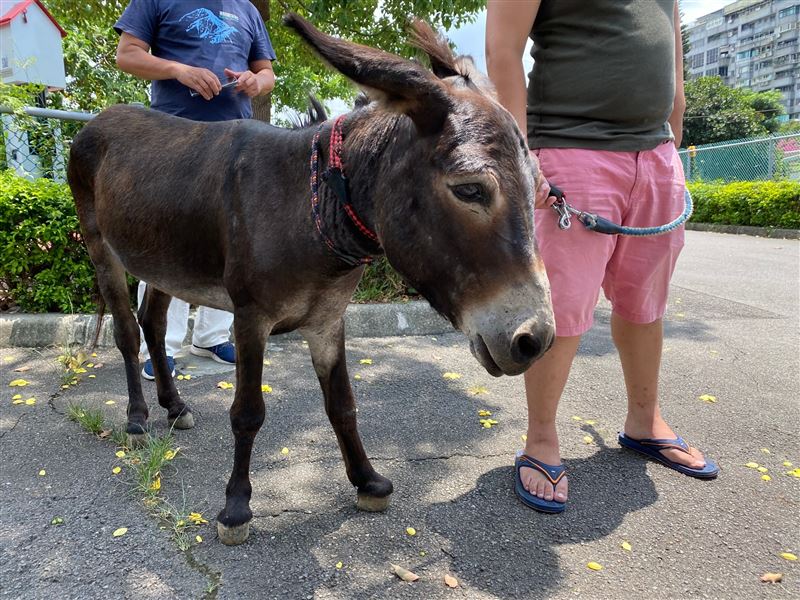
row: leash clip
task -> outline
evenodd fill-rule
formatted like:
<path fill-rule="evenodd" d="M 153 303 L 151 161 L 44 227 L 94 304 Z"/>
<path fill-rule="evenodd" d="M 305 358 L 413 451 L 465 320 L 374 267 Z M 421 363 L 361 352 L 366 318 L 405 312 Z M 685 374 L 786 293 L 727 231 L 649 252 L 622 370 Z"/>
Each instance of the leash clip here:
<path fill-rule="evenodd" d="M 561 230 L 568 230 L 571 226 L 571 219 L 570 212 L 565 201 L 562 197 L 551 205 L 558 215 L 558 225 Z"/>

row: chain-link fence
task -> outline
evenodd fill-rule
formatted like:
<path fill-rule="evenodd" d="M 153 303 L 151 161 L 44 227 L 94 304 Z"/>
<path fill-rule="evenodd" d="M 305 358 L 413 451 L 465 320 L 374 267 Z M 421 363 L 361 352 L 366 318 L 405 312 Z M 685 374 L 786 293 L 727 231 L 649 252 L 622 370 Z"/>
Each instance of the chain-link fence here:
<path fill-rule="evenodd" d="M 29 179 L 46 178 L 61 182 L 66 181 L 66 165 L 71 141 L 83 125 L 95 115 L 91 113 L 72 112 L 28 107 L 16 112 L 8 108 L 0 106 L 0 126 L 2 133 L 0 140 L 0 170 L 13 169 L 21 176 Z"/>
<path fill-rule="evenodd" d="M 682 160 L 686 179 L 690 181 L 747 181 L 781 179 L 800 179 L 800 134 L 746 139 L 690 147 L 679 152 Z"/>

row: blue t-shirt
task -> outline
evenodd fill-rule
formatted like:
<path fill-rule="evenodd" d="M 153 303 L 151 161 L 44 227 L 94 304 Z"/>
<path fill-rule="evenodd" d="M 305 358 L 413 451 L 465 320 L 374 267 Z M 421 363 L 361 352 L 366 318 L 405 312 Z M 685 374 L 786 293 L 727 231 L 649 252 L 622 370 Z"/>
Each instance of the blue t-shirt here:
<path fill-rule="evenodd" d="M 275 60 L 275 54 L 263 22 L 256 8 L 247 0 L 132 0 L 114 27 L 118 33 L 125 32 L 149 44 L 153 56 L 195 67 L 205 68 L 216 74 L 222 84 L 229 82 L 224 73 L 225 68 L 238 72 L 248 70 L 251 62 L 259 60 Z M 192 97 L 190 89 L 174 79 L 152 81 L 151 108 L 167 113 L 199 121 L 219 121 L 252 117 L 251 100 L 244 94 L 227 87 L 209 102 L 199 95 Z"/>

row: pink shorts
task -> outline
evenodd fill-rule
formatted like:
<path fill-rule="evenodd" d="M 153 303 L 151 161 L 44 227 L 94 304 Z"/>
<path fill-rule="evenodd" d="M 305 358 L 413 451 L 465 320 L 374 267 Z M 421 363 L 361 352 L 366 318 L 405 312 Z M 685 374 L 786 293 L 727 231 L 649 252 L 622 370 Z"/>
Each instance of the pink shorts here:
<path fill-rule="evenodd" d="M 558 228 L 556 212 L 551 208 L 535 210 L 536 237 L 550 281 L 558 336 L 579 336 L 591 328 L 600 288 L 611 303 L 613 312 L 630 322 L 646 324 L 663 317 L 666 309 L 669 284 L 678 256 L 684 244 L 684 227 L 659 236 L 641 237 L 612 236 L 587 230 L 574 216 L 571 229 L 564 231 Z M 535 151 L 547 180 L 562 189 L 569 204 L 576 208 L 597 214 L 625 226 L 648 227 L 669 223 L 683 211 L 685 181 L 681 163 L 673 143 L 667 142 L 650 151 L 630 152 L 544 148 Z"/>

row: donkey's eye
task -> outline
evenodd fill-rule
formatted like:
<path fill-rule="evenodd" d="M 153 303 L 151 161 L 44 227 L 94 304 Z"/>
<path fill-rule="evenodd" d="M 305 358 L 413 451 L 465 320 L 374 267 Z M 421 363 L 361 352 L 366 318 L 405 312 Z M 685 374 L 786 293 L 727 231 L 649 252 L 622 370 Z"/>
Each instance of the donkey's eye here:
<path fill-rule="evenodd" d="M 452 185 L 451 189 L 457 198 L 465 202 L 488 204 L 489 200 L 487 193 L 482 185 L 475 183 Z"/>

